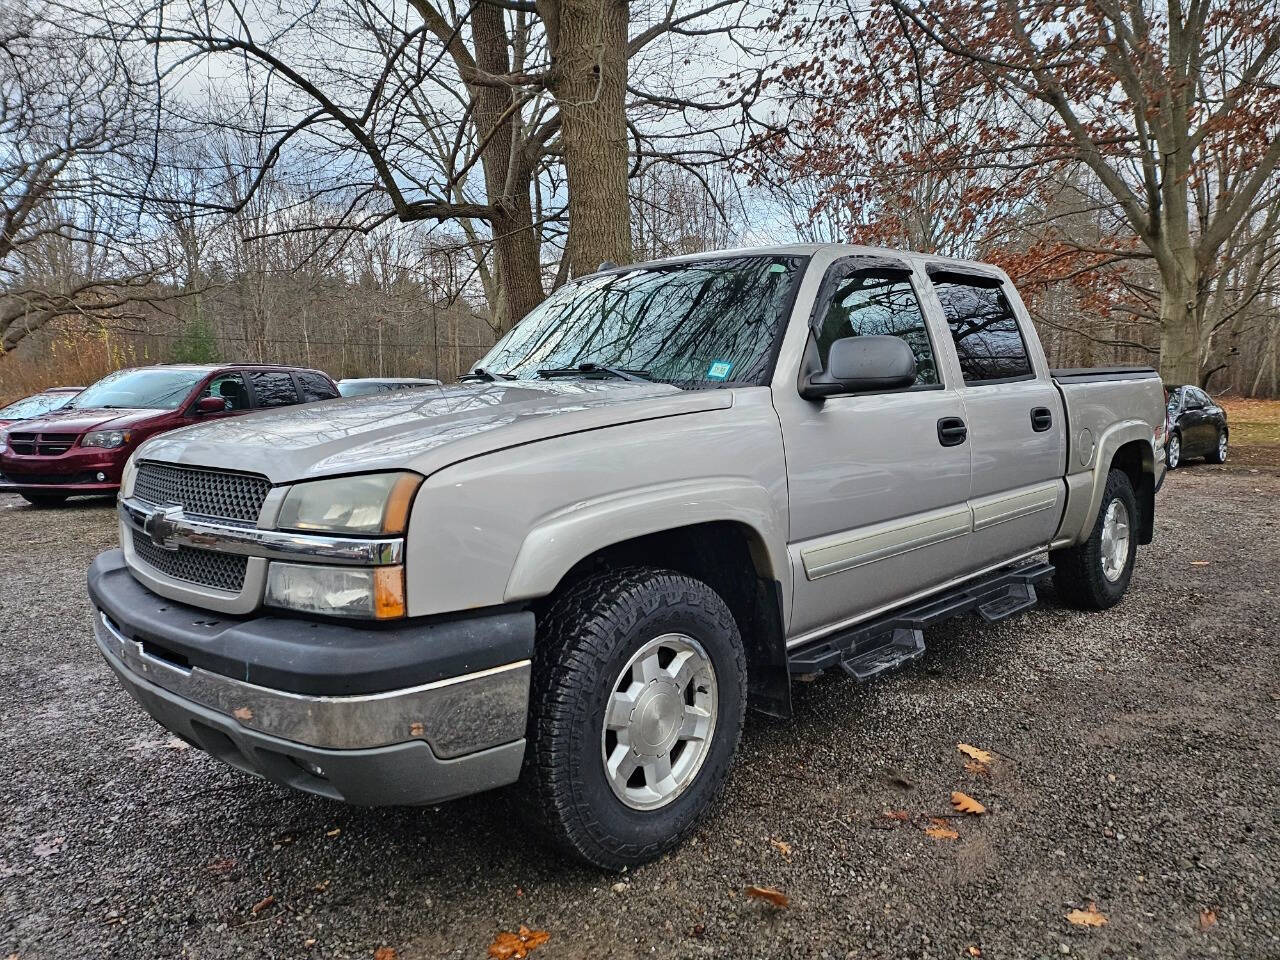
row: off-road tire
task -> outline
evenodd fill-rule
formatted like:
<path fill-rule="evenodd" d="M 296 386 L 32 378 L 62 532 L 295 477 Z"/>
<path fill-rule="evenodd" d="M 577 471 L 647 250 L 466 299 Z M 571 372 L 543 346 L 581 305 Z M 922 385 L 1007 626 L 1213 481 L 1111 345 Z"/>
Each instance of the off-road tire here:
<path fill-rule="evenodd" d="M 20 495 L 30 504 L 38 508 L 55 508 L 64 504 L 67 499 L 67 495 L 47 494 L 28 494 L 24 493 Z"/>
<path fill-rule="evenodd" d="M 540 620 L 533 663 L 528 744 L 521 786 L 528 808 L 558 848 L 597 867 L 613 870 L 648 862 L 685 840 L 721 792 L 740 738 L 747 697 L 747 669 L 743 645 L 734 618 L 723 600 L 705 583 L 672 571 L 643 567 L 631 567 L 591 575 L 554 600 Z M 666 805 L 653 810 L 631 809 L 616 796 L 607 779 L 601 752 L 603 722 L 612 684 L 636 650 L 652 638 L 675 631 L 696 639 L 712 662 L 718 691 L 717 717 L 707 755 L 687 789 Z"/>
<path fill-rule="evenodd" d="M 1222 445 L 1227 435 L 1227 430 L 1220 429 L 1215 439 L 1215 444 L 1213 448 L 1206 456 L 1206 462 L 1213 464 L 1221 464 L 1226 462 L 1229 449 L 1224 453 Z"/>
<path fill-rule="evenodd" d="M 1051 552 L 1050 558 L 1055 568 L 1054 585 L 1060 597 L 1068 603 L 1081 609 L 1098 610 L 1106 609 L 1118 603 L 1126 591 L 1132 575 L 1138 542 L 1139 515 L 1136 498 L 1128 475 L 1116 468 L 1109 472 L 1101 504 L 1092 530 L 1087 540 L 1076 546 Z M 1128 513 L 1130 530 L 1127 558 L 1120 577 L 1112 583 L 1103 573 L 1101 550 L 1103 524 L 1110 504 L 1118 499 L 1123 503 Z"/>

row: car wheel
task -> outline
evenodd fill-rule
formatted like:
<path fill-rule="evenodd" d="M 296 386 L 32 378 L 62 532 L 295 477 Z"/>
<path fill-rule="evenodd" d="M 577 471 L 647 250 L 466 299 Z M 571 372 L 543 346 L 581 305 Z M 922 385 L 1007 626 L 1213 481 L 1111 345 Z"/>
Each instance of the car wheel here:
<path fill-rule="evenodd" d="M 561 849 L 599 868 L 618 869 L 650 861 L 686 838 L 721 791 L 739 741 L 746 705 L 746 657 L 734 618 L 722 599 L 705 583 L 672 571 L 635 567 L 592 575 L 555 600 L 540 622 L 534 661 L 528 749 L 524 774 L 535 815 Z"/>
<path fill-rule="evenodd" d="M 63 505 L 67 499 L 67 495 L 45 494 L 29 494 L 23 493 L 22 496 L 27 502 L 36 507 L 41 508 L 54 508 Z"/>
<path fill-rule="evenodd" d="M 1052 552 L 1050 558 L 1055 567 L 1054 584 L 1063 599 L 1079 608 L 1099 610 L 1111 607 L 1123 597 L 1131 578 L 1137 547 L 1138 507 L 1130 479 L 1122 470 L 1112 469 L 1109 473 L 1100 508 L 1092 531 L 1086 541 L 1073 547 Z"/>
<path fill-rule="evenodd" d="M 1226 462 L 1228 454 L 1228 434 L 1226 429 L 1220 429 L 1218 433 L 1216 445 L 1206 458 L 1208 462 L 1216 464 L 1221 464 Z"/>
<path fill-rule="evenodd" d="M 1180 435 L 1175 431 L 1170 437 L 1166 450 L 1166 460 L 1167 468 L 1171 470 L 1176 468 L 1180 465 L 1182 457 L 1182 443 Z"/>

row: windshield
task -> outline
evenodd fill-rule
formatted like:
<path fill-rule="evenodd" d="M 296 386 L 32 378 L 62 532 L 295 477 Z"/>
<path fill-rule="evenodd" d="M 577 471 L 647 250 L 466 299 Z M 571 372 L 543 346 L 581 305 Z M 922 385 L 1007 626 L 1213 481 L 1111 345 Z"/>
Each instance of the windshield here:
<path fill-rule="evenodd" d="M 41 394 L 22 399 L 0 409 L 0 419 L 14 420 L 31 419 L 59 409 L 68 404 L 75 394 L 71 393 L 57 393 L 55 394 Z"/>
<path fill-rule="evenodd" d="M 109 375 L 78 394 L 67 407 L 81 409 L 128 408 L 176 410 L 206 374 L 202 371 L 156 368 L 121 371 Z"/>
<path fill-rule="evenodd" d="M 786 323 L 792 294 L 806 261 L 805 257 L 753 256 L 698 261 L 666 267 L 640 268 L 587 277 L 554 293 L 497 343 L 477 366 L 491 373 L 533 380 L 542 371 L 562 370 L 589 363 L 641 374 L 648 379 L 690 388 L 763 384 L 771 369 L 775 344 Z"/>
<path fill-rule="evenodd" d="M 378 381 L 359 381 L 355 382 L 340 382 L 338 386 L 339 394 L 345 398 L 359 397 L 372 395 L 383 391 L 384 387 Z"/>

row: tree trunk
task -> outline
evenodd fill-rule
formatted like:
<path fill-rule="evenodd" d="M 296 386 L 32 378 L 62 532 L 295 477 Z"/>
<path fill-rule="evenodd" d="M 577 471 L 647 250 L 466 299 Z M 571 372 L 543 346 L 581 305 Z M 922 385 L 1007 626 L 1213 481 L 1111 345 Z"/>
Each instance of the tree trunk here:
<path fill-rule="evenodd" d="M 475 85 L 471 89 L 475 105 L 475 123 L 479 140 L 490 137 L 481 157 L 488 200 L 501 211 L 490 221 L 497 275 L 505 296 L 502 304 L 494 304 L 497 335 L 504 333 L 544 299 L 537 235 L 534 230 L 529 188 L 530 174 L 523 170 L 511 171 L 515 113 L 507 115 L 515 94 L 511 88 Z M 501 75 L 510 72 L 508 40 L 503 10 L 496 4 L 477 2 L 471 7 L 471 21 L 476 67 L 488 73 Z"/>
<path fill-rule="evenodd" d="M 1200 372 L 1200 345 L 1199 322 L 1201 309 L 1192 267 L 1191 278 L 1177 274 L 1164 277 L 1161 296 L 1160 315 L 1161 330 L 1159 372 L 1165 383 L 1171 385 L 1198 384 Z"/>
<path fill-rule="evenodd" d="M 627 50 L 629 17 L 627 0 L 563 0 L 541 3 L 552 53 L 552 91 L 559 109 L 568 189 L 569 227 L 566 252 L 573 277 L 595 271 L 604 260 L 625 264 L 633 260 L 629 202 L 627 189 L 629 150 L 625 100 L 628 64 Z"/>

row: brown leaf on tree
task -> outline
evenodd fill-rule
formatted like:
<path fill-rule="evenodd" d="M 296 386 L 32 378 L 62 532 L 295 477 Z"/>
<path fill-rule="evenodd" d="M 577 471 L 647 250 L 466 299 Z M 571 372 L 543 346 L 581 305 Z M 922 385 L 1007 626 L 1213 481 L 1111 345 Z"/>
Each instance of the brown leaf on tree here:
<path fill-rule="evenodd" d="M 1071 924 L 1078 925 L 1096 927 L 1104 925 L 1108 922 L 1107 918 L 1097 910 L 1096 903 L 1091 902 L 1086 910 L 1074 909 L 1065 916 Z"/>
<path fill-rule="evenodd" d="M 1202 932 L 1217 924 L 1217 919 L 1216 912 L 1211 908 L 1205 908 L 1200 911 L 1198 923 L 1199 928 Z"/>
<path fill-rule="evenodd" d="M 985 813 L 986 809 L 984 805 L 962 792 L 956 791 L 951 794 L 951 802 L 957 811 L 964 814 L 979 815 Z"/>
<path fill-rule="evenodd" d="M 488 949 L 488 956 L 494 960 L 522 960 L 531 952 L 547 942 L 550 938 L 550 932 L 539 930 L 532 930 L 522 925 L 516 933 L 504 931 L 499 933 Z"/>
<path fill-rule="evenodd" d="M 957 839 L 959 835 L 956 831 L 944 826 L 939 826 L 935 825 L 925 829 L 926 835 L 932 838 L 942 840 L 950 840 Z"/>
<path fill-rule="evenodd" d="M 994 756 L 989 752 L 965 743 L 959 743 L 956 748 L 962 753 L 979 763 L 988 765 L 994 762 Z"/>
<path fill-rule="evenodd" d="M 276 901 L 275 895 L 268 895 L 251 907 L 251 912 L 254 916 L 258 914 L 274 905 Z"/>
<path fill-rule="evenodd" d="M 783 909 L 789 907 L 789 896 L 774 888 L 751 885 L 746 888 L 745 892 L 748 897 L 763 900 L 775 907 Z"/>
<path fill-rule="evenodd" d="M 374 960 L 396 960 L 397 952 L 394 948 L 387 946 L 383 946 L 376 949 L 374 953 Z"/>
<path fill-rule="evenodd" d="M 791 856 L 792 850 L 790 844 L 778 839 L 770 838 L 770 843 L 785 859 L 789 860 Z"/>

